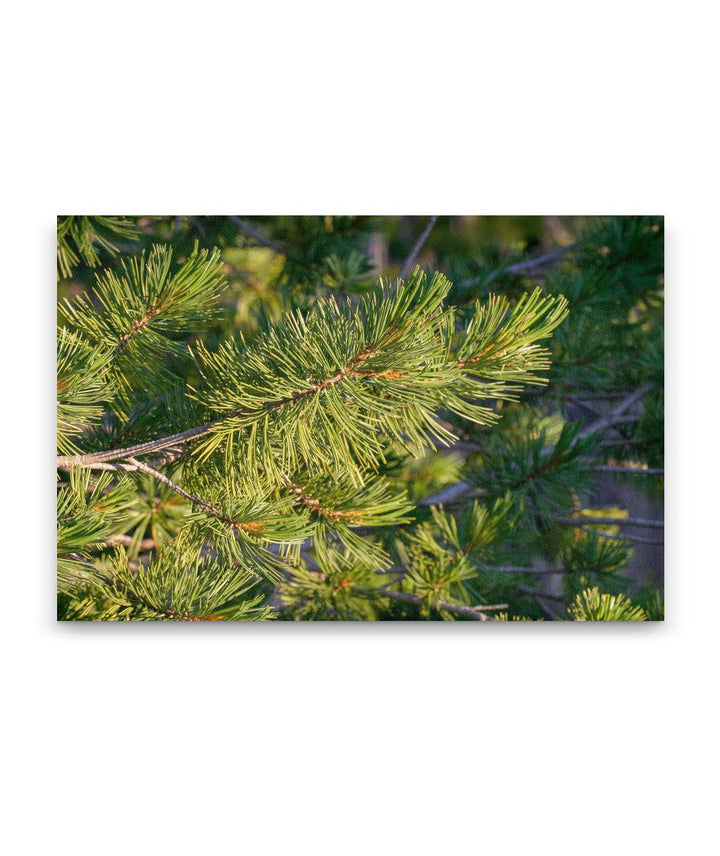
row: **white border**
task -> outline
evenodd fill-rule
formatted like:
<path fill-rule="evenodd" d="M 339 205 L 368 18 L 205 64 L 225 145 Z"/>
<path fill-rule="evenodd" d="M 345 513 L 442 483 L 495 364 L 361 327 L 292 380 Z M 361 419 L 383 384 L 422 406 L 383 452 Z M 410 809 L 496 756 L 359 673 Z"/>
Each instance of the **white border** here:
<path fill-rule="evenodd" d="M 2 622 L 5 694 L 5 767 L 8 852 L 94 854 L 228 852 L 341 854 L 478 852 L 578 854 L 707 853 L 711 847 L 709 770 L 716 755 L 714 629 L 718 607 L 715 483 L 717 479 L 716 431 L 718 179 L 715 119 L 716 33 L 700 3 L 564 2 L 494 4 L 399 2 L 268 4 L 134 2 L 106 7 L 72 0 L 61 4 L 17 4 L 5 12 L 7 46 L 0 61 L 6 86 L 2 270 L 5 548 Z M 668 351 L 667 623 L 657 626 L 427 626 L 95 627 L 57 626 L 53 620 L 52 508 L 54 216 L 58 213 L 663 213 L 667 215 Z"/>

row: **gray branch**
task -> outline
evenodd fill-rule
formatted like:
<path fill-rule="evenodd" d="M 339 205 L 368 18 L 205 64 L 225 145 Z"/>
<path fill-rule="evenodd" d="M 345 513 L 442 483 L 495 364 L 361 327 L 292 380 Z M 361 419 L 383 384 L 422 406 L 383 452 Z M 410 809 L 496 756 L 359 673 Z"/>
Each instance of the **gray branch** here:
<path fill-rule="evenodd" d="M 646 383 L 635 390 L 623 399 L 604 417 L 590 424 L 579 433 L 578 438 L 582 439 L 607 428 L 625 421 L 624 414 L 648 392 L 653 387 L 653 383 Z"/>
<path fill-rule="evenodd" d="M 148 474 L 197 506 L 201 507 L 213 516 L 227 522 L 227 518 L 221 511 L 198 497 L 191 494 L 175 483 L 168 477 L 164 474 L 154 469 L 150 466 L 131 457 L 127 460 L 139 470 Z"/>
<path fill-rule="evenodd" d="M 399 273 L 398 278 L 403 279 L 410 273 L 413 268 L 418 255 L 429 236 L 438 218 L 436 215 L 430 217 L 423 231 L 420 235 L 408 256 L 402 266 Z"/>
<path fill-rule="evenodd" d="M 488 617 L 482 613 L 488 611 L 496 611 L 508 608 L 508 604 L 503 604 L 468 606 L 441 600 L 433 604 L 435 608 L 478 621 L 485 621 Z M 423 604 L 423 598 L 406 592 L 384 589 L 367 589 L 363 593 L 371 592 L 379 596 L 415 605 Z"/>
<path fill-rule="evenodd" d="M 664 475 L 664 468 L 649 468 L 625 466 L 605 465 L 593 466 L 593 471 L 598 472 L 619 473 L 654 476 L 659 475 Z"/>
<path fill-rule="evenodd" d="M 228 218 L 245 233 L 262 245 L 273 250 L 278 254 L 287 255 L 283 246 L 277 242 L 265 236 L 257 230 L 248 222 L 236 216 L 231 216 Z"/>
<path fill-rule="evenodd" d="M 513 264 L 495 271 L 485 281 L 486 286 L 504 275 L 517 275 L 537 273 L 543 269 L 550 266 L 563 257 L 578 246 L 574 243 L 563 247 L 558 248 L 540 256 Z M 458 281 L 458 285 L 463 288 L 468 288 L 480 282 L 484 278 L 475 276 Z"/>
<path fill-rule="evenodd" d="M 563 525 L 575 526 L 579 528 L 589 525 L 601 524 L 608 525 L 626 525 L 645 528 L 664 528 L 664 521 L 641 518 L 628 517 L 624 518 L 618 518 L 607 516 L 585 516 L 577 518 L 567 517 L 556 517 L 555 521 Z"/>

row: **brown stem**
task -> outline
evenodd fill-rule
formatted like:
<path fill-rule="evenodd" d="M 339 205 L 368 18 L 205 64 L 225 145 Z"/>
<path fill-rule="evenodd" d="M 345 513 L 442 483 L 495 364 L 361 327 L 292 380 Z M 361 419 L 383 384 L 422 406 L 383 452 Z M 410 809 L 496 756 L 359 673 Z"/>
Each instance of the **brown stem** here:
<path fill-rule="evenodd" d="M 340 511 L 323 507 L 320 501 L 305 492 L 303 488 L 293 483 L 285 474 L 281 474 L 283 482 L 288 491 L 299 498 L 301 502 L 313 511 L 317 515 L 333 521 L 346 521 L 350 523 L 357 520 L 358 516 L 358 512 L 350 510 L 348 511 Z"/>
<path fill-rule="evenodd" d="M 143 316 L 135 321 L 130 330 L 123 334 L 119 339 L 115 349 L 115 355 L 121 352 L 127 343 L 139 333 L 142 328 L 148 324 L 151 319 L 160 313 L 162 307 L 158 304 L 153 304 L 144 314 Z"/>

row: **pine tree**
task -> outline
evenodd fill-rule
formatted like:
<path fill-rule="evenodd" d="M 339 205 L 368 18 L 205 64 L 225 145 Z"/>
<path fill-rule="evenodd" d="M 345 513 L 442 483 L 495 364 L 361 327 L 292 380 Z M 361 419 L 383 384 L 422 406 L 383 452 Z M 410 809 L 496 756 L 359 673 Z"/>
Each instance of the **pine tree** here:
<path fill-rule="evenodd" d="M 631 517 L 623 507 L 588 504 L 599 476 L 641 485 L 648 494 L 661 494 L 663 453 L 662 220 L 653 217 L 608 218 L 575 222 L 576 239 L 548 252 L 534 253 L 526 246 L 462 245 L 448 217 L 419 224 L 408 245 L 398 218 L 130 218 L 64 217 L 58 218 L 58 614 L 62 620 L 538 620 L 655 620 L 663 616 L 656 574 L 643 581 L 627 575 L 635 544 L 659 541 L 661 522 Z M 371 257 L 372 239 L 382 229 L 393 261 L 381 272 Z"/>

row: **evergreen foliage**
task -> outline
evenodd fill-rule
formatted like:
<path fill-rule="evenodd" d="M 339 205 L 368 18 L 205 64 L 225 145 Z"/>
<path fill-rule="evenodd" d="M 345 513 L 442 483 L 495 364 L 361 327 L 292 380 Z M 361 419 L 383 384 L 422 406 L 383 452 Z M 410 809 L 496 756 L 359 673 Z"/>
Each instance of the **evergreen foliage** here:
<path fill-rule="evenodd" d="M 138 236 L 135 224 L 128 218 L 95 216 L 68 217 L 58 217 L 57 232 L 57 279 L 71 277 L 74 268 L 82 262 L 93 269 L 101 263 L 101 251 L 111 257 L 117 254 L 118 248 L 115 242 L 119 239 L 134 239 Z"/>
<path fill-rule="evenodd" d="M 647 621 L 647 615 L 641 607 L 635 605 L 622 594 L 615 596 L 605 593 L 601 594 L 598 588 L 590 588 L 577 595 L 571 609 L 575 621 Z"/>
<path fill-rule="evenodd" d="M 58 615 L 65 620 L 542 620 L 657 620 L 663 616 L 657 573 L 640 578 L 633 569 L 634 548 L 659 539 L 658 521 L 639 522 L 619 505 L 591 506 L 598 477 L 631 486 L 653 500 L 661 493 L 663 460 L 662 221 L 652 218 L 613 218 L 576 222 L 576 243 L 535 257 L 487 245 L 458 256 L 441 217 L 424 248 L 435 269 L 396 278 L 409 245 L 383 272 L 374 268 L 369 239 L 386 227 L 390 250 L 398 243 L 393 221 L 368 218 L 70 218 L 58 218 L 59 313 L 58 346 Z M 116 256 L 119 238 L 133 246 Z"/>

